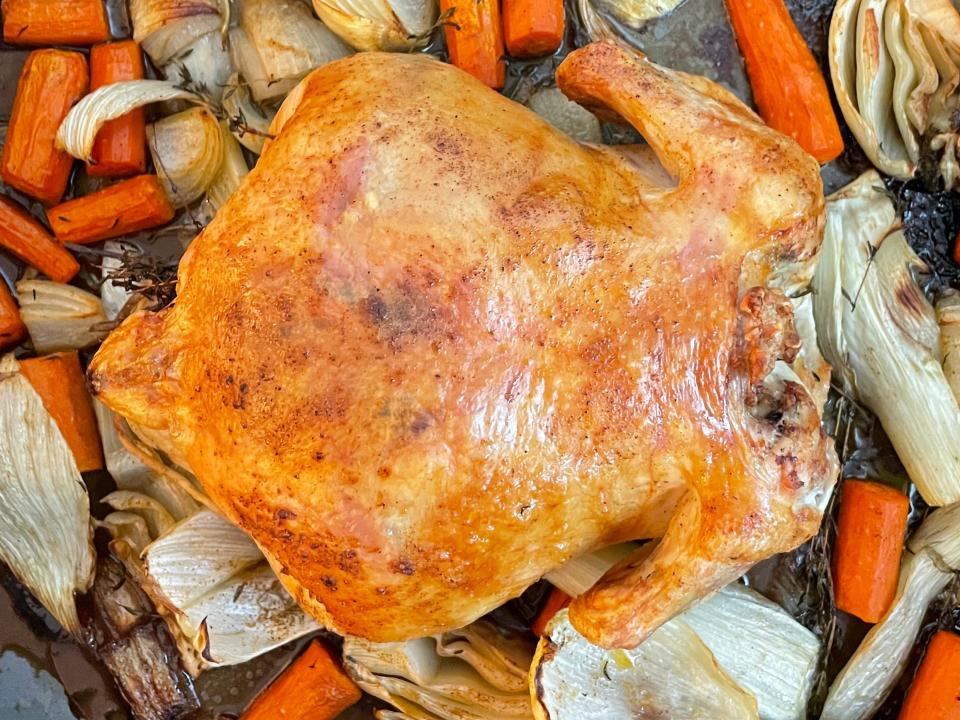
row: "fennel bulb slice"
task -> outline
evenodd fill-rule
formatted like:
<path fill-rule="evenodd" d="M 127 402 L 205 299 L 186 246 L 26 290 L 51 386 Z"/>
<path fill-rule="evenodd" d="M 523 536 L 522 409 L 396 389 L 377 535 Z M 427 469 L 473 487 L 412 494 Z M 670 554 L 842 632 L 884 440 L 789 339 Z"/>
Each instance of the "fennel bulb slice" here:
<path fill-rule="evenodd" d="M 898 229 L 894 207 L 877 172 L 870 171 L 828 199 L 826 226 L 821 256 L 814 278 L 814 312 L 821 349 L 847 394 L 856 398 L 876 414 L 907 471 L 928 504 L 938 506 L 960 501 L 960 407 L 941 366 L 940 335 L 936 315 L 912 276 L 924 266 Z"/>
<path fill-rule="evenodd" d="M 146 589 L 152 600 L 172 614 L 180 631 L 208 666 L 237 664 L 255 657 L 318 628 L 316 622 L 305 614 L 282 586 L 252 539 L 231 523 L 209 510 L 201 510 L 175 526 L 145 548 L 142 557 L 148 581 Z"/>
<path fill-rule="evenodd" d="M 878 709 L 905 668 L 928 606 L 953 578 L 956 570 L 960 568 L 960 503 L 935 510 L 909 539 L 901 567 L 897 593 L 893 604 L 883 619 L 870 630 L 830 688 L 820 720 L 866 720 Z"/>
<path fill-rule="evenodd" d="M 95 565 L 87 491 L 70 449 L 39 396 L 11 359 L 0 360 L 0 557 L 64 628 L 79 636 L 80 626 L 73 595 L 86 591 L 92 583 Z"/>
<path fill-rule="evenodd" d="M 21 316 L 28 329 L 34 349 L 41 355 L 54 352 L 83 349 L 101 341 L 109 332 L 103 327 L 107 320 L 99 297 L 74 286 L 45 280 L 23 280 L 15 284 L 21 307 Z"/>
<path fill-rule="evenodd" d="M 717 664 L 712 653 L 684 620 L 676 618 L 663 625 L 638 647 L 631 650 L 606 650 L 591 643 L 578 633 L 569 622 L 566 610 L 561 610 L 547 627 L 547 635 L 541 639 L 530 675 L 530 688 L 534 703 L 534 715 L 540 720 L 581 720 L 585 718 L 604 718 L 615 720 L 649 717 L 661 720 L 734 720 L 759 717 L 756 700 L 732 680 Z"/>
<path fill-rule="evenodd" d="M 482 619 L 465 627 L 430 637 L 396 643 L 376 643 L 360 638 L 347 636 L 343 647 L 344 666 L 351 678 L 365 691 L 398 708 L 399 715 L 424 720 L 446 720 L 498 718 L 522 720 L 533 718 L 526 680 L 534 648 L 526 637 L 505 633 Z"/>

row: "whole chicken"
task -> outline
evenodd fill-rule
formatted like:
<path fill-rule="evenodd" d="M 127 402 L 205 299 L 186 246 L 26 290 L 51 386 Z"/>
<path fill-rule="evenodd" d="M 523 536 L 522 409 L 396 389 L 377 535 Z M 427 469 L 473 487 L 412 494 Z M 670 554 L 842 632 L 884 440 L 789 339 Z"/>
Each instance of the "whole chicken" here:
<path fill-rule="evenodd" d="M 364 53 L 316 69 L 285 101 L 271 129 L 276 136 L 244 183 L 189 248 L 180 265 L 176 302 L 158 313 L 136 313 L 111 334 L 90 365 L 89 382 L 102 401 L 136 425 L 168 439 L 224 514 L 254 537 L 297 602 L 329 628 L 379 641 L 397 641 L 462 626 L 506 601 L 570 558 L 612 543 L 641 538 L 663 538 L 613 570 L 570 608 L 572 621 L 589 639 L 606 646 L 633 647 L 674 614 L 739 576 L 756 561 L 797 546 L 816 531 L 838 468 L 816 404 L 829 379 L 795 328 L 793 300 L 807 289 L 820 243 L 824 205 L 817 163 L 789 139 L 767 128 L 733 96 L 707 80 L 669 71 L 615 45 L 598 43 L 573 52 L 557 70 L 557 84 L 572 99 L 607 119 L 631 123 L 653 151 L 579 145 L 532 113 L 452 67 L 426 56 Z"/>

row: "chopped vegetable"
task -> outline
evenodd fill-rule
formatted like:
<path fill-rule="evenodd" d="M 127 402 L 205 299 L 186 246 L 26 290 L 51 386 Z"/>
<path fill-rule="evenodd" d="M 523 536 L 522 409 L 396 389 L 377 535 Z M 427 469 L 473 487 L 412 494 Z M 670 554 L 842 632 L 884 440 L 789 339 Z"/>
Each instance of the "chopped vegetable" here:
<path fill-rule="evenodd" d="M 27 327 L 23 322 L 16 302 L 2 279 L 0 279 L 0 350 L 10 347 L 17 344 L 27 337 Z"/>
<path fill-rule="evenodd" d="M 218 120 L 206 108 L 196 107 L 161 119 L 147 127 L 148 143 L 153 160 L 167 196 L 176 207 L 184 207 L 198 199 L 207 189 L 217 176 L 223 160 L 223 139 Z"/>
<path fill-rule="evenodd" d="M 146 145 L 144 112 L 142 108 L 134 108 L 127 113 L 106 123 L 97 132 L 87 170 L 88 175 L 115 177 L 144 173 L 146 167 Z M 144 69 L 140 46 L 135 41 L 127 40 L 93 47 L 90 52 L 91 90 L 95 91 L 106 84 L 143 79 Z"/>
<path fill-rule="evenodd" d="M 600 122 L 593 114 L 581 106 L 567 98 L 558 88 L 552 87 L 541 89 L 532 94 L 527 103 L 528 107 L 546 120 L 552 125 L 579 141 L 598 144 L 602 143 L 602 136 Z"/>
<path fill-rule="evenodd" d="M 21 73 L 0 162 L 0 175 L 7 184 L 49 205 L 58 202 L 65 191 L 72 166 L 72 157 L 55 146 L 57 131 L 72 105 L 86 92 L 88 85 L 88 71 L 86 58 L 80 53 L 49 49 L 30 52 Z"/>
<path fill-rule="evenodd" d="M 880 706 L 905 668 L 928 606 L 953 578 L 956 570 L 960 569 L 960 503 L 938 509 L 928 516 L 907 543 L 907 551 L 901 568 L 896 600 L 880 623 L 873 626 L 831 686 L 821 716 L 821 720 L 868 720 Z"/>
<path fill-rule="evenodd" d="M 162 527 L 151 527 L 151 532 L 156 538 L 142 553 L 148 591 L 157 606 L 171 613 L 180 632 L 202 667 L 241 663 L 317 629 L 316 622 L 304 613 L 283 587 L 254 542 L 241 530 L 214 512 L 201 509 L 172 528 L 172 516 L 167 513 Z M 119 509 L 136 511 L 135 503 L 151 512 L 145 517 L 149 525 L 157 522 L 156 503 L 148 506 L 146 495 L 131 492 L 118 503 L 113 492 L 105 501 Z"/>
<path fill-rule="evenodd" d="M 7 44 L 33 46 L 66 45 L 82 46 L 107 41 L 110 37 L 106 13 L 102 0 L 58 0 L 54 2 L 47 0 L 2 0 L 3 26 L 3 39 Z"/>
<path fill-rule="evenodd" d="M 960 716 L 960 637 L 951 632 L 939 631 L 932 638 L 923 661 L 907 695 L 898 720 L 957 720 Z"/>
<path fill-rule="evenodd" d="M 546 602 L 531 627 L 534 634 L 538 636 L 543 636 L 547 625 L 557 613 L 568 605 L 571 599 L 568 594 L 556 587 L 553 587 Z"/>
<path fill-rule="evenodd" d="M 230 132 L 228 125 L 224 120 L 221 124 L 221 131 L 223 147 L 223 158 L 217 174 L 207 190 L 207 198 L 216 210 L 223 206 L 240 185 L 249 170 L 241 148 L 237 141 Z"/>
<path fill-rule="evenodd" d="M 230 79 L 226 90 L 223 96 L 223 107 L 228 117 L 231 131 L 236 139 L 247 149 L 254 153 L 258 154 L 262 152 L 265 141 L 269 134 L 270 125 L 275 113 L 266 111 L 252 101 L 247 85 L 240 80 L 238 75 L 234 74 Z"/>
<path fill-rule="evenodd" d="M 65 629 L 76 635 L 81 631 L 73 594 L 85 592 L 93 580 L 95 562 L 87 493 L 70 448 L 42 401 L 10 356 L 0 361 L 0 459 L 0 557 Z"/>
<path fill-rule="evenodd" d="M 17 291 L 20 298 L 21 316 L 28 329 L 34 349 L 40 354 L 85 348 L 100 342 L 108 332 L 100 326 L 107 321 L 98 297 L 77 287 L 49 281 L 35 280 L 25 280 L 17 283 Z"/>
<path fill-rule="evenodd" d="M 70 351 L 20 361 L 20 370 L 43 401 L 43 405 L 54 420 L 72 452 L 79 471 L 84 472 L 103 469 L 104 465 L 101 443 L 91 399 L 86 388 L 85 377 L 76 351 Z"/>
<path fill-rule="evenodd" d="M 833 576 L 836 607 L 855 616 L 868 623 L 876 623 L 885 615 L 895 598 L 901 558 L 909 510 L 909 498 L 894 488 L 873 482 L 846 480 L 842 487 L 836 541 L 833 554 L 834 569 Z"/>
<path fill-rule="evenodd" d="M 352 53 L 350 48 L 313 16 L 308 7 L 303 2 L 288 0 L 244 0 L 239 9 L 239 26 L 230 30 L 230 44 L 234 63 L 248 84 L 254 99 L 258 102 L 274 100 L 285 96 L 306 73 L 315 68 Z"/>
<path fill-rule="evenodd" d="M 720 669 L 712 653 L 686 622 L 679 619 L 669 620 L 633 650 L 606 650 L 591 643 L 578 633 L 569 622 L 566 610 L 561 610 L 547 627 L 547 635 L 541 639 L 530 675 L 530 688 L 534 703 L 534 716 L 543 720 L 580 720 L 584 718 L 657 718 L 661 720 L 719 719 L 730 720 L 759 718 L 756 700 Z"/>
<path fill-rule="evenodd" d="M 399 643 L 377 643 L 349 636 L 344 641 L 344 665 L 349 675 L 366 692 L 393 705 L 404 713 L 419 720 L 480 720 L 484 718 L 529 719 L 531 712 L 527 679 L 533 648 L 528 637 L 502 630 L 483 619 L 465 627 L 438 635 Z"/>
<path fill-rule="evenodd" d="M 910 477 L 928 505 L 945 505 L 960 500 L 960 409 L 941 366 L 939 330 L 935 314 L 912 275 L 924 267 L 899 230 L 895 208 L 877 172 L 870 171 L 828 199 L 824 240 L 813 283 L 814 312 L 821 351 L 832 367 L 836 381 L 846 395 L 860 402 L 876 414 Z"/>
<path fill-rule="evenodd" d="M 960 294 L 955 291 L 949 291 L 938 300 L 936 306 L 937 319 L 940 330 L 940 351 L 944 373 L 955 397 L 960 401 Z"/>
<path fill-rule="evenodd" d="M 57 132 L 56 144 L 74 157 L 89 161 L 92 156 L 95 143 L 101 127 L 113 120 L 125 116 L 140 107 L 153 103 L 181 99 L 199 103 L 204 102 L 201 97 L 168 81 L 147 79 L 115 82 L 98 88 L 85 97 L 70 110 Z"/>
<path fill-rule="evenodd" d="M 503 30 L 505 45 L 511 56 L 519 58 L 537 57 L 553 53 L 558 50 L 563 40 L 565 26 L 563 0 L 503 0 Z"/>
<path fill-rule="evenodd" d="M 179 48 L 171 49 L 170 54 L 176 54 L 186 48 L 190 41 L 209 31 L 219 29 L 221 21 L 219 4 L 217 0 L 129 0 L 129 12 L 133 28 L 134 39 L 142 43 L 149 37 L 164 28 L 176 25 L 178 21 L 195 21 L 200 20 L 210 23 L 195 32 L 189 42 L 184 42 Z"/>
<path fill-rule="evenodd" d="M 499 5 L 495 0 L 440 0 L 440 8 L 447 20 L 444 26 L 444 35 L 451 62 L 491 88 L 500 89 L 505 84 L 506 71 Z"/>
<path fill-rule="evenodd" d="M 727 5 L 738 42 L 742 51 L 754 96 L 760 114 L 770 126 L 792 137 L 822 164 L 837 158 L 843 149 L 843 142 L 825 81 L 815 59 L 793 21 L 783 0 L 727 0 Z"/>
<path fill-rule="evenodd" d="M 397 51 L 409 50 L 426 44 L 437 16 L 437 0 L 313 0 L 313 7 L 319 17 L 331 30 L 357 50 L 374 50 Z"/>
<path fill-rule="evenodd" d="M 728 676 L 756 699 L 760 717 L 764 720 L 805 720 L 807 716 L 807 702 L 818 674 L 821 645 L 817 637 L 777 604 L 744 585 L 733 583 L 680 616 L 692 628 L 713 654 L 716 661 Z"/>
<path fill-rule="evenodd" d="M 602 15 L 610 15 L 621 23 L 633 28 L 640 28 L 647 22 L 667 14 L 684 2 L 684 0 L 578 0 L 577 4 L 586 30 L 591 38 L 597 40 L 614 36 L 609 21 Z"/>
<path fill-rule="evenodd" d="M 57 238 L 64 243 L 87 244 L 163 225 L 174 217 L 175 211 L 156 175 L 141 175 L 114 184 L 94 193 L 63 203 L 47 210 L 48 220 Z"/>
<path fill-rule="evenodd" d="M 273 720 L 279 717 L 295 720 L 332 720 L 347 708 L 360 700 L 361 692 L 345 673 L 320 641 L 313 639 L 306 649 L 253 703 L 241 716 L 241 720 Z"/>
<path fill-rule="evenodd" d="M 26 263 L 40 271 L 52 280 L 65 283 L 74 277 L 79 270 L 79 263 L 63 246 L 52 237 L 47 230 L 16 202 L 4 196 L 0 196 L 0 246 Z"/>

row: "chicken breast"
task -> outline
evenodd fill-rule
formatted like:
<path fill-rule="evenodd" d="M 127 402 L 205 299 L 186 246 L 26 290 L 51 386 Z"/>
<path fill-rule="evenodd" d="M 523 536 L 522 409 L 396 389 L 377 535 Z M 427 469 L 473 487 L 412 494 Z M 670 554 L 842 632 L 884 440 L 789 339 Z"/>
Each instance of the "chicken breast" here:
<path fill-rule="evenodd" d="M 820 242 L 824 205 L 817 163 L 791 140 L 767 128 L 735 98 L 708 81 L 671 72 L 612 44 L 594 44 L 570 54 L 556 74 L 565 94 L 601 115 L 630 123 L 645 137 L 662 166 L 650 154 L 579 145 L 524 108 L 488 89 L 457 69 L 425 56 L 364 53 L 316 69 L 287 99 L 274 124 L 277 135 L 243 185 L 190 247 L 180 266 L 177 301 L 161 312 L 135 314 L 108 338 L 92 363 L 89 382 L 103 402 L 138 425 L 166 433 L 222 512 L 253 536 L 299 603 L 332 629 L 380 641 L 402 640 L 464 625 L 510 598 L 571 557 L 617 541 L 663 537 L 656 549 L 624 563 L 571 605 L 571 621 L 591 640 L 609 646 L 634 646 L 667 619 L 773 553 L 791 549 L 815 533 L 838 467 L 812 395 L 822 394 L 828 378 L 793 362 L 801 349 L 789 297 L 807 288 Z"/>

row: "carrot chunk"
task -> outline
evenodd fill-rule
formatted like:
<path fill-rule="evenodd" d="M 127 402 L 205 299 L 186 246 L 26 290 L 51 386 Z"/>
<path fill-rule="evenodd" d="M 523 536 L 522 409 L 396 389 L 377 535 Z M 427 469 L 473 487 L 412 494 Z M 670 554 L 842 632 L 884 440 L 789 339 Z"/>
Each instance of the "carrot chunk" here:
<path fill-rule="evenodd" d="M 7 184 L 49 205 L 58 202 L 65 191 L 73 163 L 73 157 L 55 146 L 55 138 L 60 125 L 72 106 L 87 91 L 88 79 L 87 61 L 84 56 L 76 52 L 48 49 L 33 51 L 28 57 L 21 74 L 0 162 L 0 175 Z"/>
<path fill-rule="evenodd" d="M 45 228 L 23 209 L 19 204 L 4 196 L 0 196 L 0 246 L 31 266 L 42 272 L 52 280 L 64 283 L 74 277 L 79 270 L 79 265 L 75 258 L 54 239 Z"/>
<path fill-rule="evenodd" d="M 102 469 L 104 465 L 102 448 L 92 402 L 86 387 L 84 374 L 76 351 L 53 354 L 20 362 L 20 370 L 41 398 L 46 409 L 54 419 L 67 444 L 72 450 L 79 470 L 83 472 Z"/>
<path fill-rule="evenodd" d="M 564 11 L 563 0 L 503 0 L 503 29 L 506 47 L 511 56 L 522 58 L 543 56 L 555 52 L 562 43 L 564 31 Z"/>
<path fill-rule="evenodd" d="M 754 97 L 761 116 L 773 128 L 795 139 L 801 147 L 821 163 L 826 163 L 836 158 L 843 150 L 843 142 L 826 83 L 813 55 L 793 21 L 783 0 L 727 0 L 727 6 L 738 42 L 744 58 Z"/>
<path fill-rule="evenodd" d="M 118 183 L 91 194 L 68 201 L 47 210 L 48 220 L 58 240 L 64 243 L 86 244 L 91 243 L 166 224 L 174 217 L 175 212 L 156 175 L 141 175 Z"/>
<path fill-rule="evenodd" d="M 20 316 L 18 305 L 4 282 L 0 278 L 0 349 L 5 349 L 17 344 L 27 337 L 27 329 Z"/>
<path fill-rule="evenodd" d="M 923 661 L 906 697 L 899 716 L 899 720 L 960 720 L 960 636 L 946 631 L 939 631 L 932 638 Z"/>
<path fill-rule="evenodd" d="M 869 623 L 876 623 L 884 616 L 895 598 L 909 507 L 908 497 L 895 489 L 878 483 L 856 480 L 846 480 L 842 487 L 834 557 L 834 593 L 837 607 Z"/>
<path fill-rule="evenodd" d="M 146 141 L 144 108 L 136 108 L 127 114 L 106 123 L 97 133 L 92 152 L 92 162 L 87 162 L 87 173 L 92 176 L 113 177 L 142 174 L 146 167 Z M 94 46 L 90 53 L 91 91 L 108 84 L 117 82 L 142 79 L 144 75 L 144 64 L 139 44 L 131 40 Z"/>
<path fill-rule="evenodd" d="M 449 19 L 444 28 L 444 35 L 451 62 L 493 89 L 500 89 L 504 86 L 506 69 L 504 58 L 504 50 L 498 0 L 440 0 L 441 11 L 449 14 Z"/>
<path fill-rule="evenodd" d="M 308 647 L 268 688 L 259 695 L 241 716 L 241 720 L 330 720 L 337 717 L 343 710 L 360 700 L 362 693 L 319 641 L 313 640 Z"/>
<path fill-rule="evenodd" d="M 109 40 L 110 34 L 106 12 L 102 0 L 2 0 L 3 24 L 3 41 L 12 45 L 33 46 L 60 45 L 88 45 Z"/>
<path fill-rule="evenodd" d="M 570 596 L 558 588 L 554 587 L 549 595 L 545 604 L 531 626 L 532 632 L 538 636 L 543 636 L 547 625 L 558 612 L 569 604 L 571 600 Z"/>

